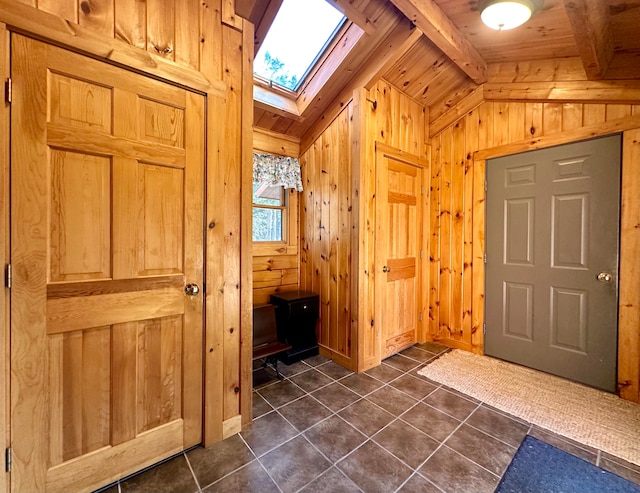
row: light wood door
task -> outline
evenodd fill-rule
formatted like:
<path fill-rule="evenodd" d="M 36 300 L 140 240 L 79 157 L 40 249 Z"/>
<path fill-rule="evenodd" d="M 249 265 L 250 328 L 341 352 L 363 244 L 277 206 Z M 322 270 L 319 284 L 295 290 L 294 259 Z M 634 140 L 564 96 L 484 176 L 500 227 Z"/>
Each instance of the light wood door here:
<path fill-rule="evenodd" d="M 202 285 L 203 225 L 204 97 L 16 34 L 12 39 L 12 70 L 13 86 L 11 156 L 12 249 L 13 285 L 11 292 L 11 445 L 13 453 L 12 490 L 18 492 L 89 491 L 202 441 L 202 294 L 186 296 L 185 283 Z"/>
<path fill-rule="evenodd" d="M 378 144 L 376 152 L 376 185 L 375 296 L 375 323 L 380 331 L 381 349 L 381 357 L 385 358 L 417 342 L 420 308 L 420 250 L 422 243 L 422 207 L 421 200 L 423 171 L 417 158 L 413 159 Z"/>
<path fill-rule="evenodd" d="M 611 392 L 616 392 L 618 251 L 619 226 L 621 138 L 617 135 L 493 159 L 487 161 L 487 239 L 485 352 L 490 355 L 567 378 Z"/>

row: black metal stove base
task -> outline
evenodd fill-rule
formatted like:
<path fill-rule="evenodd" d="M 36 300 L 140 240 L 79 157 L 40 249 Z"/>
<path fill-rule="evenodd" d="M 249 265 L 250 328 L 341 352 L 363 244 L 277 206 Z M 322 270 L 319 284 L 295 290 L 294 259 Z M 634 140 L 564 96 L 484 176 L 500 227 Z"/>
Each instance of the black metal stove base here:
<path fill-rule="evenodd" d="M 279 354 L 278 359 L 287 365 L 294 363 L 306 358 L 317 355 L 319 354 L 319 350 L 317 345 L 309 347 L 303 348 L 294 348 L 285 352 Z"/>

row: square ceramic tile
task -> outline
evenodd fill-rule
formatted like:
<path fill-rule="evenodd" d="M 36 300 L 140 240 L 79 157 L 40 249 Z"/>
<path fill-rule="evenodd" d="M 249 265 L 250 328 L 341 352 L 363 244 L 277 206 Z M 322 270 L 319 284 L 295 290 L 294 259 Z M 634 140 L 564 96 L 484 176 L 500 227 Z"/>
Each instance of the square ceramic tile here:
<path fill-rule="evenodd" d="M 334 462 L 339 460 L 361 445 L 368 438 L 348 423 L 338 416 L 332 416 L 332 417 L 320 423 L 308 430 L 304 434 L 312 444 L 313 444 L 329 459 Z"/>
<path fill-rule="evenodd" d="M 254 391 L 252 394 L 252 418 L 255 419 L 273 410 L 273 407 L 268 403 L 264 399 L 261 395 Z"/>
<path fill-rule="evenodd" d="M 413 469 L 418 467 L 436 450 L 440 443 L 422 433 L 412 426 L 403 421 L 399 420 L 390 424 L 374 436 L 373 440 L 385 449 L 401 460 Z"/>
<path fill-rule="evenodd" d="M 201 487 L 203 488 L 218 480 L 224 476 L 254 460 L 255 456 L 243 441 L 239 435 L 234 435 L 207 448 L 201 447 L 192 450 L 187 453 L 187 457 L 193 471 Z"/>
<path fill-rule="evenodd" d="M 277 408 L 290 402 L 304 395 L 304 391 L 294 384 L 286 380 L 285 381 L 281 381 L 260 389 L 257 391 L 261 396 L 275 408 Z"/>
<path fill-rule="evenodd" d="M 332 467 L 304 488 L 300 493 L 361 493 L 361 490 L 349 479 L 340 471 L 334 467 Z"/>
<path fill-rule="evenodd" d="M 278 412 L 299 431 L 304 431 L 332 414 L 332 411 L 323 405 L 311 396 L 307 395 L 279 408 Z"/>
<path fill-rule="evenodd" d="M 398 493 L 442 493 L 442 490 L 437 487 L 432 483 L 418 474 L 414 474 L 398 491 Z"/>
<path fill-rule="evenodd" d="M 307 392 L 312 392 L 333 382 L 335 380 L 314 369 L 308 371 L 289 378 L 290 382 L 291 381 Z"/>
<path fill-rule="evenodd" d="M 420 403 L 401 416 L 402 420 L 410 424 L 438 441 L 443 441 L 460 425 L 460 421 L 434 408 L 422 403 Z"/>
<path fill-rule="evenodd" d="M 368 442 L 337 464 L 338 468 L 366 493 L 387 493 L 395 491 L 412 473 L 411 469 L 373 442 Z"/>
<path fill-rule="evenodd" d="M 261 457 L 260 461 L 272 478 L 284 493 L 293 493 L 315 479 L 331 467 L 331 463 L 326 459 L 301 435 Z"/>
<path fill-rule="evenodd" d="M 229 475 L 203 490 L 203 493 L 257 492 L 264 493 L 281 493 L 278 488 L 258 461 L 254 460 L 253 462 Z M 158 492 L 165 490 L 157 490 Z"/>
<path fill-rule="evenodd" d="M 275 410 L 253 421 L 251 426 L 241 432 L 242 437 L 256 455 L 259 456 L 276 447 L 296 435 L 298 431 L 286 422 Z"/>
<path fill-rule="evenodd" d="M 410 375 L 405 375 L 391 382 L 390 385 L 399 390 L 417 399 L 422 399 L 437 389 L 437 386 Z"/>
<path fill-rule="evenodd" d="M 354 373 L 350 370 L 333 361 L 331 361 L 325 364 L 324 364 L 317 368 L 321 372 L 326 375 L 332 378 L 337 380 Z"/>
<path fill-rule="evenodd" d="M 390 386 L 386 386 L 374 392 L 366 397 L 366 399 L 376 404 L 396 416 L 400 415 L 419 402 L 412 397 Z"/>
<path fill-rule="evenodd" d="M 363 399 L 351 405 L 339 413 L 340 416 L 363 433 L 370 436 L 377 432 L 393 420 L 394 416 L 368 401 Z"/>
<path fill-rule="evenodd" d="M 422 401 L 462 421 L 468 417 L 479 405 L 450 392 L 441 388 L 434 391 Z"/>
<path fill-rule="evenodd" d="M 471 415 L 467 420 L 466 423 L 476 428 L 517 448 L 525 437 L 530 426 L 514 420 L 503 414 L 497 412 L 484 406 L 479 406 Z"/>
<path fill-rule="evenodd" d="M 170 460 L 144 471 L 121 482 L 120 487 L 122 493 L 154 493 L 161 491 L 168 493 L 194 493 L 199 491 L 195 478 L 190 469 L 184 454 L 180 455 Z"/>
<path fill-rule="evenodd" d="M 449 448 L 442 445 L 429 459 L 419 471 L 421 475 L 427 478 L 447 493 L 493 493 L 500 478 Z"/>
<path fill-rule="evenodd" d="M 340 383 L 355 392 L 362 396 L 364 396 L 374 391 L 383 385 L 381 382 L 365 374 L 354 374 L 340 380 Z"/>
<path fill-rule="evenodd" d="M 456 430 L 452 436 L 448 438 L 445 444 L 449 447 L 490 471 L 499 476 L 503 474 L 516 452 L 516 448 L 496 439 L 485 433 L 465 424 Z"/>
<path fill-rule="evenodd" d="M 412 359 L 405 357 L 400 354 L 397 354 L 384 360 L 384 363 L 389 365 L 399 370 L 404 371 L 409 371 L 415 368 L 421 364 L 421 363 Z"/>
<path fill-rule="evenodd" d="M 311 394 L 322 403 L 333 411 L 336 412 L 350 405 L 361 398 L 359 395 L 340 384 L 336 382 L 320 389 Z"/>
<path fill-rule="evenodd" d="M 387 383 L 403 375 L 403 372 L 386 364 L 383 363 L 379 365 L 366 371 L 365 374 L 373 377 L 383 382 Z"/>

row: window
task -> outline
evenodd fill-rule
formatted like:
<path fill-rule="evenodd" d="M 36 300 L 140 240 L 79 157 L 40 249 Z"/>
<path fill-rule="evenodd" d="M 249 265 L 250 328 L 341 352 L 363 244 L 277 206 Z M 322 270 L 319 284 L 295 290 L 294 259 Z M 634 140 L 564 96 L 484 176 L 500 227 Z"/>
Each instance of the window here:
<path fill-rule="evenodd" d="M 286 235 L 287 213 L 285 190 L 282 186 L 273 186 L 263 183 L 253 183 L 253 232 L 252 236 L 254 242 L 283 242 L 287 241 Z"/>
<path fill-rule="evenodd" d="M 254 74 L 285 88 L 296 91 L 308 73 L 342 26 L 346 20 L 345 16 L 324 0 L 284 0 L 255 58 L 254 65 Z"/>

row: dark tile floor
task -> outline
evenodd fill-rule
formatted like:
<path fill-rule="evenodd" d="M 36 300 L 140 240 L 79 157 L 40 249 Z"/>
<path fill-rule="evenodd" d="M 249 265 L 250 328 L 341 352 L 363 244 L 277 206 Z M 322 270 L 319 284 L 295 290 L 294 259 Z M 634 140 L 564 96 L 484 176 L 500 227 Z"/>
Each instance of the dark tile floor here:
<path fill-rule="evenodd" d="M 640 468 L 595 449 L 566 439 L 501 412 L 468 396 L 417 375 L 417 370 L 447 348 L 428 343 L 410 348 L 384 361 L 382 365 L 363 374 L 355 374 L 319 355 L 280 369 L 285 377 L 280 383 L 270 369 L 254 371 L 254 422 L 251 428 L 207 449 L 197 448 L 110 487 L 109 493 L 147 492 L 188 493 L 204 492 L 309 493 L 391 492 L 456 493 L 493 492 L 524 436 L 528 433 L 639 484 Z"/>

